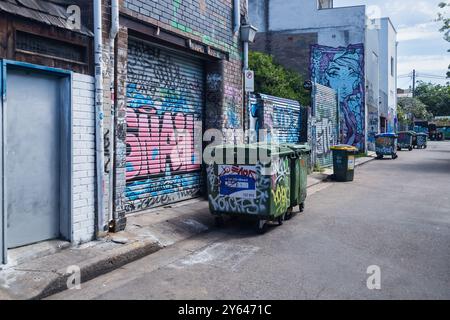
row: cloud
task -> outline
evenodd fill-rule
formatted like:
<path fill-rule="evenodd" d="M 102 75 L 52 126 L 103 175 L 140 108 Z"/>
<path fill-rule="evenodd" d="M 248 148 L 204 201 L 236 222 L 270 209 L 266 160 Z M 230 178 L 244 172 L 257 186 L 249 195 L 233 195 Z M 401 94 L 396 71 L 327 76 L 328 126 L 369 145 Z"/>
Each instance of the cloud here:
<path fill-rule="evenodd" d="M 422 55 L 400 56 L 398 58 L 398 75 L 406 74 L 410 73 L 414 69 L 418 70 L 418 72 L 422 72 L 430 74 L 445 76 L 446 71 L 450 63 L 450 55 L 446 54 L 440 55 Z"/>
<path fill-rule="evenodd" d="M 402 26 L 398 28 L 398 33 L 397 37 L 398 41 L 424 40 L 427 39 L 437 39 L 442 38 L 442 34 L 438 31 L 439 25 L 435 22 L 429 22 L 425 23 L 422 23 L 411 26 Z"/>

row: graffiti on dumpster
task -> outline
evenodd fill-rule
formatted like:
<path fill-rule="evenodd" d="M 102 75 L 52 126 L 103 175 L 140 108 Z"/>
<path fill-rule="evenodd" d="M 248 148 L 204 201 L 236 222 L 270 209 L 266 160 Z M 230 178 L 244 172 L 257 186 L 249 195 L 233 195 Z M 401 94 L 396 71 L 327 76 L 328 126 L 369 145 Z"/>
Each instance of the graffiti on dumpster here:
<path fill-rule="evenodd" d="M 266 212 L 268 208 L 269 194 L 269 189 L 270 191 L 272 181 L 270 175 L 264 175 L 263 173 L 265 168 L 260 164 L 252 167 L 255 171 L 256 183 L 255 198 L 240 198 L 228 196 L 222 196 L 219 191 L 220 186 L 220 176 L 214 174 L 214 168 L 211 164 L 207 167 L 209 188 L 210 189 L 209 198 L 211 205 L 216 212 L 230 212 L 250 214 L 257 214 L 261 212 Z"/>
<path fill-rule="evenodd" d="M 289 206 L 290 199 L 289 198 L 289 176 L 290 174 L 288 160 L 285 158 L 277 158 L 279 159 L 273 160 L 272 189 L 271 191 L 272 193 L 276 213 L 278 214 L 286 212 L 286 211 Z"/>
<path fill-rule="evenodd" d="M 393 152 L 392 139 L 387 137 L 379 137 L 377 138 L 376 139 L 376 146 L 375 150 L 377 154 L 392 154 Z"/>

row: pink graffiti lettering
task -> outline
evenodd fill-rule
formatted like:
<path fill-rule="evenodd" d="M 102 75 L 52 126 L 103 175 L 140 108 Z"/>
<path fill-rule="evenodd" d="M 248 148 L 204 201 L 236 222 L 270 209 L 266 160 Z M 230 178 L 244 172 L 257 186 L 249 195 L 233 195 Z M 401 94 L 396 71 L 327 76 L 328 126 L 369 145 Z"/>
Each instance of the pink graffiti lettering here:
<path fill-rule="evenodd" d="M 142 108 L 136 109 L 128 108 L 127 113 L 127 163 L 130 168 L 127 172 L 126 176 L 127 180 L 154 175 L 156 175 L 170 171 L 171 173 L 195 171 L 200 169 L 200 164 L 196 163 L 194 143 L 194 118 L 192 114 L 186 114 L 178 113 L 174 114 L 167 112 L 160 116 L 157 114 L 155 109 Z"/>

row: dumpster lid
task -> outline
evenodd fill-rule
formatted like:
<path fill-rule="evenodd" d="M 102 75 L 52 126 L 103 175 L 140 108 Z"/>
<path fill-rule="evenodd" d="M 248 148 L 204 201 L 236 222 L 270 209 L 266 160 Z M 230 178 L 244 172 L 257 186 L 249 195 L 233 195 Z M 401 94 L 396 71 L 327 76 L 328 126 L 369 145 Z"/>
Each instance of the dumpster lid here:
<path fill-rule="evenodd" d="M 261 142 L 262 143 L 242 144 L 224 144 L 215 146 L 214 149 L 232 149 L 237 152 L 239 150 L 251 150 L 264 149 L 268 150 L 268 155 L 271 156 L 271 155 L 288 156 L 294 154 L 293 150 L 282 145 L 276 144 L 272 144 Z"/>
<path fill-rule="evenodd" d="M 401 131 L 397 133 L 400 134 L 406 134 L 415 135 L 417 134 L 413 131 Z"/>
<path fill-rule="evenodd" d="M 297 152 L 300 152 L 307 153 L 311 151 L 311 147 L 307 144 L 282 144 L 282 146 L 289 148 Z"/>
<path fill-rule="evenodd" d="M 416 133 L 417 136 L 428 136 L 428 134 L 424 132 L 419 132 L 421 133 Z"/>
<path fill-rule="evenodd" d="M 376 138 L 381 137 L 397 137 L 399 136 L 395 133 L 380 133 L 382 134 L 378 134 L 375 136 Z"/>
<path fill-rule="evenodd" d="M 336 145 L 331 147 L 330 149 L 333 150 L 338 150 L 353 151 L 357 151 L 359 150 L 355 147 L 350 145 L 340 144 L 341 145 Z"/>

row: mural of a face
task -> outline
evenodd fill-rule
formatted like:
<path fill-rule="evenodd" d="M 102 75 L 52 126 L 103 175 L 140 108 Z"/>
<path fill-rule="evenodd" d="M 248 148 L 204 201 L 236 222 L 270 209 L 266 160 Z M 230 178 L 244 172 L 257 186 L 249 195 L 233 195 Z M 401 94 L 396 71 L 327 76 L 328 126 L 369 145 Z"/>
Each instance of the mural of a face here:
<path fill-rule="evenodd" d="M 341 136 L 342 143 L 351 144 L 357 147 L 361 150 L 364 150 L 365 113 L 364 109 L 364 47 L 362 43 L 345 47 L 334 48 L 325 46 L 316 45 L 311 48 L 311 78 L 318 83 L 332 88 L 338 92 L 340 105 L 341 122 L 342 138 Z"/>

